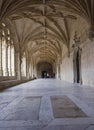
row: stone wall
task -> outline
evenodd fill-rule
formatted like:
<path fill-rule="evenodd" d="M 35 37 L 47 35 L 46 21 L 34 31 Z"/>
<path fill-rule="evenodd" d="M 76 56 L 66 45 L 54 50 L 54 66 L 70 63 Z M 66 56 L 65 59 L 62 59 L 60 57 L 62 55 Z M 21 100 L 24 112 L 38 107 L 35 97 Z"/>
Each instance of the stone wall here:
<path fill-rule="evenodd" d="M 16 80 L 16 77 L 14 76 L 0 76 L 0 83 L 1 81 L 12 80 Z"/>
<path fill-rule="evenodd" d="M 70 57 L 66 56 L 63 60 L 61 66 L 61 79 L 66 81 L 73 82 L 74 77 L 73 76 L 73 56 L 71 53 Z"/>
<path fill-rule="evenodd" d="M 88 38 L 82 46 L 81 45 L 82 50 L 81 63 L 81 67 L 82 73 L 81 71 L 82 75 L 82 84 L 85 85 L 91 86 L 94 87 L 94 41 L 90 41 Z M 61 67 L 61 79 L 67 81 L 74 83 L 73 82 L 74 77 L 73 70 L 73 55 L 71 54 L 69 58 L 67 55 L 66 55 L 62 62 Z"/>
<path fill-rule="evenodd" d="M 83 46 L 82 49 L 82 78 L 83 84 L 93 86 L 94 88 L 94 42 L 87 39 L 87 40 Z"/>
<path fill-rule="evenodd" d="M 81 44 L 80 46 L 82 49 L 81 62 L 81 66 L 82 80 L 82 84 L 85 85 L 91 86 L 94 87 L 94 41 L 89 40 L 88 36 L 87 35 L 88 25 L 84 20 L 80 19 L 78 19 L 73 26 L 73 29 L 71 33 L 70 45 L 71 49 L 73 47 L 71 47 L 74 41 L 73 40 L 73 36 L 76 30 L 79 37 L 80 35 L 81 40 Z M 75 81 L 72 79 L 74 79 L 73 68 L 73 57 L 72 53 L 70 57 L 67 56 L 67 55 L 62 59 L 61 70 L 61 79 L 64 80 L 71 82 Z"/>

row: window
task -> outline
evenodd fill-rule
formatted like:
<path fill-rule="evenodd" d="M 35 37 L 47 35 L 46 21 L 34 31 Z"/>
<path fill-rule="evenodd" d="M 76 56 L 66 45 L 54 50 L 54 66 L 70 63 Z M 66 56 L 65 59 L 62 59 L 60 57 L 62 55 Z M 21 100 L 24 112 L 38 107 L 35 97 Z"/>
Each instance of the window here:
<path fill-rule="evenodd" d="M 14 41 L 10 40 L 10 33 L 8 29 L 7 30 L 7 34 L 3 31 L 5 30 L 2 31 L 0 39 L 0 76 L 15 76 L 15 61 L 14 63 L 15 59 L 15 54 L 13 42 Z"/>

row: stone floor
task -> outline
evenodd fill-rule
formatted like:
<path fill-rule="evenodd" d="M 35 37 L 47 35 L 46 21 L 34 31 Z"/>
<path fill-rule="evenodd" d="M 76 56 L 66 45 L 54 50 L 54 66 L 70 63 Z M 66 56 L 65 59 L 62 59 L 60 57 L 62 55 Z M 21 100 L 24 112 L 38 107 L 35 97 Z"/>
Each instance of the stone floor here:
<path fill-rule="evenodd" d="M 94 130 L 94 88 L 86 86 L 81 86 L 76 84 L 72 84 L 67 82 L 62 81 L 53 79 L 38 79 L 36 80 L 30 81 L 30 82 L 15 86 L 15 87 L 4 90 L 0 92 L 0 130 Z M 68 118 L 66 116 L 62 118 L 61 117 L 55 118 L 53 112 L 53 108 L 51 102 L 51 97 L 66 97 L 76 105 L 86 116 L 76 116 L 78 117 L 73 116 Z M 70 110 L 69 108 L 69 112 L 70 114 Z M 71 106 L 71 105 L 72 104 L 68 105 Z"/>

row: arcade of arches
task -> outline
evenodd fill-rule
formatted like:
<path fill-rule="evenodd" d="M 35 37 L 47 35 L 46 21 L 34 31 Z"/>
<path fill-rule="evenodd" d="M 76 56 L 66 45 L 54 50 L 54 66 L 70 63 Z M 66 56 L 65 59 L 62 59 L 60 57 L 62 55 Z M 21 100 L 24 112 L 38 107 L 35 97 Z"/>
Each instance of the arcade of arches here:
<path fill-rule="evenodd" d="M 80 83 L 87 85 L 94 86 L 94 59 L 93 61 L 94 55 L 94 0 L 23 0 L 25 1 L 19 0 L 2 0 L 0 3 L 0 81 L 4 80 L 15 79 L 21 80 L 25 79 L 29 80 L 35 77 L 38 78 L 45 78 L 45 73 L 47 78 L 55 78 L 71 82 Z"/>

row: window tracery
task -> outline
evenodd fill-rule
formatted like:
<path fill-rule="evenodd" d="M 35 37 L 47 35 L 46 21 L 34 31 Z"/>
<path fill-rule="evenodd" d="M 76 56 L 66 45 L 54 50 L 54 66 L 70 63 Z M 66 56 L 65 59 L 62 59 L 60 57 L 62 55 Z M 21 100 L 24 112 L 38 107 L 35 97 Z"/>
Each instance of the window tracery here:
<path fill-rule="evenodd" d="M 9 29 L 7 29 L 5 25 L 4 23 L 3 28 L 0 32 L 0 76 L 15 76 L 15 50 L 13 42 L 13 39 L 12 41 L 10 37 L 10 33 Z"/>

